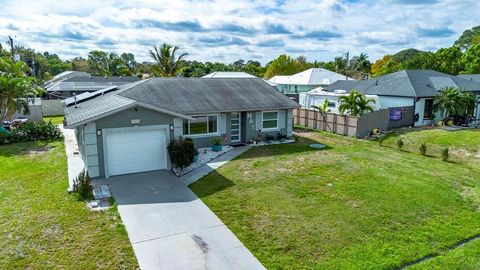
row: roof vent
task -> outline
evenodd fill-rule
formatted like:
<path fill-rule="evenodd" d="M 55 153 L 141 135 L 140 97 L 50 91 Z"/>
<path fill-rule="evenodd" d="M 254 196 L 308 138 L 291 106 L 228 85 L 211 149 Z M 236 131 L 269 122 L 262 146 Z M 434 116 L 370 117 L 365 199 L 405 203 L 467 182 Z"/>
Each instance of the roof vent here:
<path fill-rule="evenodd" d="M 337 94 L 346 94 L 346 90 L 337 89 L 339 90 L 334 90 L 334 93 Z"/>
<path fill-rule="evenodd" d="M 93 76 L 90 75 L 89 78 L 92 79 L 93 79 Z"/>
<path fill-rule="evenodd" d="M 378 85 L 378 80 L 376 80 L 375 83 L 375 85 Z"/>
<path fill-rule="evenodd" d="M 103 77 L 106 79 L 109 77 L 107 76 Z"/>
<path fill-rule="evenodd" d="M 124 76 L 119 76 L 120 79 L 124 78 L 122 77 Z"/>

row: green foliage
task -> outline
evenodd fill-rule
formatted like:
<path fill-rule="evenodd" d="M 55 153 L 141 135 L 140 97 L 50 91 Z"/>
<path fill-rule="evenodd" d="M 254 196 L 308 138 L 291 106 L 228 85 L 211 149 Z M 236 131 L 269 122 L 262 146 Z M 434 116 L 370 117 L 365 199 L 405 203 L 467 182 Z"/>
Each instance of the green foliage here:
<path fill-rule="evenodd" d="M 109 53 L 99 50 L 91 51 L 88 56 L 88 62 L 89 72 L 95 75 L 106 76 L 131 76 L 132 72 L 130 68 L 125 61 L 128 61 L 128 64 L 133 65 L 135 62 L 132 54 L 122 54 L 123 57 L 118 56 L 117 54 L 113 52 Z"/>
<path fill-rule="evenodd" d="M 181 48 L 170 44 L 164 43 L 160 46 L 154 46 L 153 50 L 149 50 L 149 54 L 151 58 L 156 62 L 152 69 L 152 75 L 159 77 L 175 77 L 179 71 L 181 67 L 183 58 L 184 58 L 189 54 L 185 53 L 180 54 L 177 58 L 177 51 Z"/>
<path fill-rule="evenodd" d="M 262 66 L 260 62 L 252 60 L 245 61 L 241 59 L 229 64 L 217 62 L 213 63 L 211 62 L 207 62 L 203 63 L 198 61 L 182 61 L 182 67 L 178 74 L 183 77 L 201 77 L 213 72 L 221 71 L 226 72 L 236 71 L 241 72 L 245 72 L 253 75 L 259 77 L 263 77 L 266 70 L 266 68 Z"/>
<path fill-rule="evenodd" d="M 435 98 L 433 106 L 433 110 L 442 114 L 443 119 L 453 116 L 462 116 L 465 114 L 473 114 L 475 107 L 476 102 L 475 97 L 472 93 L 466 92 L 462 92 L 458 89 L 453 87 L 446 87 L 441 90 L 439 95 Z"/>
<path fill-rule="evenodd" d="M 477 44 L 470 47 L 470 48 L 466 50 L 461 59 L 461 63 L 464 67 L 464 70 L 460 73 L 467 74 L 479 74 L 480 72 L 480 44 Z"/>
<path fill-rule="evenodd" d="M 439 49 L 435 54 L 436 70 L 442 72 L 453 75 L 457 75 L 462 69 L 461 59 L 462 57 L 462 52 L 460 48 L 456 46 L 451 47 Z"/>
<path fill-rule="evenodd" d="M 442 148 L 441 156 L 442 154 L 442 159 L 443 161 L 447 161 L 449 158 L 449 149 L 448 147 L 443 149 Z"/>
<path fill-rule="evenodd" d="M 383 135 L 377 138 L 379 139 L 378 140 L 377 139 L 379 146 L 382 146 L 386 138 L 386 137 L 387 136 Z"/>
<path fill-rule="evenodd" d="M 0 60 L 0 121 L 2 122 L 11 117 L 17 112 L 29 113 L 29 108 L 27 98 L 38 95 L 41 91 L 35 84 L 36 81 L 34 77 L 28 76 L 29 69 L 26 63 L 21 61 L 16 62 L 8 57 L 2 57 Z"/>
<path fill-rule="evenodd" d="M 20 125 L 19 127 L 15 128 L 10 132 L 0 132 L 0 145 L 3 144 L 23 142 L 30 141 L 47 140 L 61 139 L 63 136 L 59 128 L 55 125 L 49 122 L 28 122 Z"/>
<path fill-rule="evenodd" d="M 306 69 L 300 70 L 297 66 L 297 62 L 291 57 L 284 54 L 283 54 L 278 57 L 278 58 L 274 60 L 269 64 L 268 63 L 267 68 L 265 74 L 265 78 L 269 79 L 270 78 L 274 76 L 281 75 L 291 75 L 304 70 Z"/>
<path fill-rule="evenodd" d="M 310 106 L 313 108 L 319 110 L 319 112 L 324 113 L 328 112 L 329 111 L 330 111 L 328 107 L 328 99 L 325 99 L 324 103 L 321 105 L 320 106 L 314 105 Z"/>
<path fill-rule="evenodd" d="M 421 143 L 420 147 L 419 148 L 421 155 L 424 155 L 425 157 L 427 150 L 427 144 L 425 143 Z"/>
<path fill-rule="evenodd" d="M 73 187 L 73 191 L 77 193 L 81 199 L 86 200 L 93 199 L 93 188 L 91 184 L 91 178 L 88 173 L 87 169 L 83 169 L 79 174 L 76 179 L 74 179 Z"/>
<path fill-rule="evenodd" d="M 269 134 L 268 134 L 266 135 L 265 136 L 265 141 L 269 142 L 273 140 L 274 138 L 275 137 Z"/>
<path fill-rule="evenodd" d="M 404 145 L 404 142 L 402 138 L 398 138 L 397 141 L 397 146 L 399 150 L 403 150 L 402 149 Z"/>
<path fill-rule="evenodd" d="M 370 112 L 374 110 L 374 107 L 370 104 L 374 104 L 376 103 L 375 99 L 367 98 L 364 94 L 357 90 L 352 90 L 348 95 L 344 96 L 340 96 L 339 99 L 340 103 L 339 110 L 342 114 L 348 113 L 349 115 L 356 116 L 360 116 L 366 113 Z"/>
<path fill-rule="evenodd" d="M 221 139 L 220 137 L 216 137 L 214 138 L 213 138 L 211 142 L 212 142 L 213 145 L 221 145 L 222 140 Z"/>
<path fill-rule="evenodd" d="M 195 148 L 193 140 L 189 138 L 179 138 L 177 139 L 171 140 L 167 148 L 170 159 L 173 165 L 178 168 L 182 169 L 190 165 L 193 161 L 196 154 L 199 154 Z"/>
<path fill-rule="evenodd" d="M 465 49 L 477 44 L 480 44 L 480 26 L 476 26 L 472 28 L 464 31 L 462 35 L 460 36 L 458 40 L 455 41 L 454 45 L 462 48 Z"/>

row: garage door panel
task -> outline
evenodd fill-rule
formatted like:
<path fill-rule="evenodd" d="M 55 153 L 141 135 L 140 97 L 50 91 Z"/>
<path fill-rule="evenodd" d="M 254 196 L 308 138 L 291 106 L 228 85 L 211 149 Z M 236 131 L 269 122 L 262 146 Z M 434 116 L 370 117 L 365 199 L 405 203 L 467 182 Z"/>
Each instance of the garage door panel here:
<path fill-rule="evenodd" d="M 163 169 L 167 169 L 166 154 L 166 140 L 165 129 L 141 129 L 133 128 L 128 130 L 122 129 L 109 131 L 106 139 L 107 145 L 107 158 L 109 175 L 115 175 Z"/>

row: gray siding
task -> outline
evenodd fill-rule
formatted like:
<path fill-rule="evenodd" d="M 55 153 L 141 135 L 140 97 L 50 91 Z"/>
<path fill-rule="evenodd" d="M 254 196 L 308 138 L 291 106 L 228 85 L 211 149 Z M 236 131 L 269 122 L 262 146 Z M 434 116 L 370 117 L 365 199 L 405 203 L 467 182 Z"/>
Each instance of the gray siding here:
<path fill-rule="evenodd" d="M 113 115 L 100 119 L 96 121 L 96 129 L 115 128 L 125 127 L 129 127 L 134 126 L 130 123 L 132 119 L 139 119 L 141 123 L 137 126 L 162 125 L 173 125 L 174 120 L 172 116 L 168 115 L 162 113 L 139 107 L 125 110 Z M 99 176 L 104 176 L 105 171 L 104 164 L 104 159 L 102 133 L 102 136 L 97 136 L 98 155 L 99 171 Z M 170 131 L 169 137 L 173 138 L 174 132 Z"/>
<path fill-rule="evenodd" d="M 175 117 L 148 109 L 138 107 L 125 110 L 110 116 L 100 119 L 93 123 L 77 128 L 79 135 L 79 147 L 85 162 L 89 168 L 92 167 L 92 173 L 98 170 L 97 176 L 105 176 L 103 141 L 103 132 L 99 136 L 96 131 L 111 128 L 132 127 L 131 120 L 136 119 L 140 120 L 139 126 L 162 125 L 172 125 L 173 127 L 169 134 L 169 138 L 177 138 L 183 135 L 183 119 Z M 241 112 L 241 117 L 242 121 L 241 128 L 242 142 L 247 142 L 250 140 L 258 140 L 258 136 L 264 136 L 268 134 L 275 136 L 279 133 L 289 135 L 289 128 L 291 134 L 291 110 L 279 110 L 278 129 L 265 132 L 261 130 L 262 122 L 262 114 L 260 111 L 254 112 Z M 211 146 L 212 139 L 216 137 L 221 137 L 225 146 L 231 143 L 230 126 L 231 113 L 219 114 L 218 122 L 218 128 L 219 134 L 215 135 L 197 136 L 191 136 L 195 143 L 195 146 L 199 148 Z"/>

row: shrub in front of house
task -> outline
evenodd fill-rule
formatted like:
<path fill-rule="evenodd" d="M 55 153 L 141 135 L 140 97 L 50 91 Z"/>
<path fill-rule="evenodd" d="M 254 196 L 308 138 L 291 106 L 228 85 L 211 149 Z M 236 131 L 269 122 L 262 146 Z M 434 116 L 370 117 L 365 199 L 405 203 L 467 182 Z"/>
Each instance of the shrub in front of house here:
<path fill-rule="evenodd" d="M 449 149 L 448 147 L 443 149 L 442 150 L 442 159 L 443 161 L 447 161 L 449 158 Z"/>
<path fill-rule="evenodd" d="M 403 139 L 399 138 L 397 141 L 397 146 L 399 150 L 403 150 L 402 149 L 404 145 L 404 143 Z"/>
<path fill-rule="evenodd" d="M 269 134 L 268 133 L 265 137 L 266 144 L 267 143 L 271 143 L 274 138 L 275 137 Z"/>
<path fill-rule="evenodd" d="M 91 184 L 91 178 L 86 170 L 85 169 L 80 172 L 80 173 L 74 181 L 73 187 L 73 191 L 77 193 L 78 193 L 80 198 L 86 200 L 94 198 L 93 193 L 93 188 Z"/>
<path fill-rule="evenodd" d="M 172 165 L 178 168 L 182 169 L 188 166 L 193 163 L 195 156 L 199 153 L 195 148 L 193 140 L 189 138 L 180 138 L 171 140 L 167 148 L 168 152 Z"/>
<path fill-rule="evenodd" d="M 421 155 L 424 155 L 425 156 L 427 151 L 427 147 L 426 143 L 422 143 L 420 146 L 419 150 L 420 150 Z"/>
<path fill-rule="evenodd" d="M 59 139 L 63 137 L 63 136 L 59 128 L 55 125 L 49 122 L 42 122 L 28 122 L 20 125 L 20 126 L 13 129 L 9 132 L 0 132 L 0 144 L 14 143 L 21 142 L 43 140 L 48 140 Z"/>

